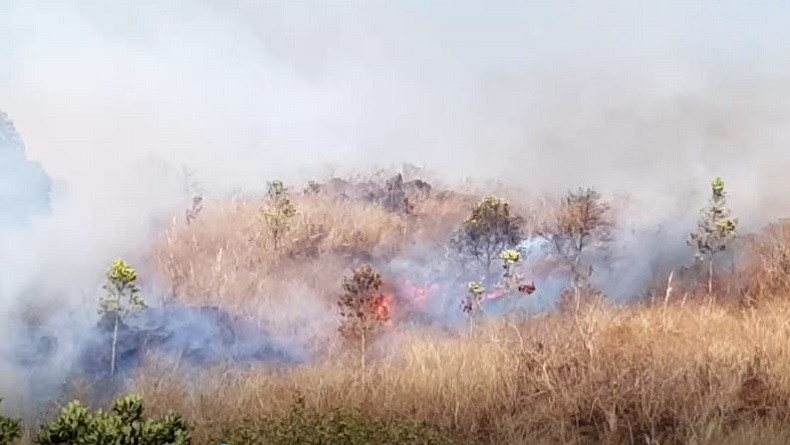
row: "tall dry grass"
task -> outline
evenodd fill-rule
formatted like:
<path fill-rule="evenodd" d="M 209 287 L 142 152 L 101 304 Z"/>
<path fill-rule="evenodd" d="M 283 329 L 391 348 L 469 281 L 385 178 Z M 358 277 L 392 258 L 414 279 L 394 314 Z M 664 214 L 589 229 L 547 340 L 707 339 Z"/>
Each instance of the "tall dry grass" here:
<path fill-rule="evenodd" d="M 460 195 L 449 199 L 432 198 L 419 202 L 413 215 L 391 213 L 373 204 L 327 197 L 298 196 L 295 201 L 298 212 L 280 250 L 275 250 L 271 234 L 260 217 L 261 201 L 209 202 L 197 220 L 190 226 L 176 219 L 154 250 L 153 256 L 162 280 L 178 300 L 192 304 L 208 304 L 219 305 L 231 310 L 245 313 L 282 294 L 288 286 L 297 281 L 319 295 L 336 295 L 340 288 L 340 279 L 354 261 L 375 258 L 385 261 L 411 245 L 427 244 L 446 238 L 470 207 L 466 197 Z"/>
<path fill-rule="evenodd" d="M 301 396 L 309 408 L 327 412 L 339 409 L 357 409 L 374 419 L 417 419 L 468 443 L 714 443 L 743 434 L 750 426 L 769 424 L 786 437 L 790 423 L 790 352 L 786 344 L 790 330 L 790 302 L 777 302 L 768 307 L 747 309 L 696 302 L 622 310 L 592 308 L 575 318 L 554 316 L 513 325 L 494 323 L 472 338 L 414 331 L 401 341 L 398 354 L 378 361 L 365 370 L 341 361 L 319 363 L 287 372 L 249 369 L 243 372 L 207 371 L 188 383 L 167 367 L 150 366 L 135 384 L 155 410 L 176 408 L 196 423 L 199 442 L 219 439 L 227 429 L 286 416 L 296 396 Z"/>
<path fill-rule="evenodd" d="M 447 333 L 405 326 L 378 345 L 384 352 L 364 369 L 338 355 L 288 371 L 259 368 L 210 369 L 187 377 L 165 360 L 153 360 L 133 383 L 155 414 L 175 408 L 195 424 L 198 444 L 219 440 L 231 430 L 287 417 L 297 397 L 309 408 L 323 412 L 352 408 L 372 419 L 422 421 L 462 443 L 694 443 L 790 443 L 790 267 L 790 226 L 785 222 L 744 243 L 749 266 L 728 280 L 736 280 L 741 298 L 718 299 L 714 296 L 662 293 L 650 303 L 621 308 L 594 305 L 568 315 L 553 314 L 534 319 L 492 323 L 473 333 Z M 335 201 L 320 197 L 300 197 L 296 203 L 301 212 L 285 249 L 275 252 L 257 217 L 258 202 L 210 203 L 196 224 L 173 226 L 155 253 L 162 274 L 180 300 L 192 304 L 215 304 L 240 312 L 260 310 L 297 284 L 329 302 L 338 291 L 342 277 L 353 258 L 392 256 L 411 243 L 428 243 L 446 236 L 467 213 L 470 204 L 463 200 L 425 202 L 420 210 L 425 217 L 392 214 L 367 204 Z M 327 324 L 325 336 L 335 335 Z"/>

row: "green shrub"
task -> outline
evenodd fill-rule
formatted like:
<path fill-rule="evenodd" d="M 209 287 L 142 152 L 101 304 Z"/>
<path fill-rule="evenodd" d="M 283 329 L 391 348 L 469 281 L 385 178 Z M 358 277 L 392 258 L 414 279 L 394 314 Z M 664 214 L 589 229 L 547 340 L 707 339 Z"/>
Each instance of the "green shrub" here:
<path fill-rule="evenodd" d="M 236 445 L 247 444 L 290 445 L 398 445 L 402 444 L 423 445 L 441 445 L 455 443 L 440 432 L 422 423 L 410 421 L 384 421 L 369 419 L 354 411 L 343 411 L 321 412 L 306 410 L 301 404 L 297 404 L 287 417 L 256 423 L 230 431 L 226 436 L 214 441 Z"/>
<path fill-rule="evenodd" d="M 0 415 L 0 445 L 7 445 L 12 443 L 21 436 L 21 426 L 19 420 L 6 417 Z M 0 403 L 3 401 L 0 398 Z"/>
<path fill-rule="evenodd" d="M 126 445 L 186 445 L 192 443 L 188 425 L 176 414 L 170 413 L 161 420 L 145 419 L 142 398 L 138 396 L 130 396 L 116 400 L 109 412 L 99 411 L 92 413 L 78 401 L 71 402 L 61 412 L 58 418 L 42 427 L 34 442 L 41 445 L 72 444 L 99 445 L 109 444 Z"/>

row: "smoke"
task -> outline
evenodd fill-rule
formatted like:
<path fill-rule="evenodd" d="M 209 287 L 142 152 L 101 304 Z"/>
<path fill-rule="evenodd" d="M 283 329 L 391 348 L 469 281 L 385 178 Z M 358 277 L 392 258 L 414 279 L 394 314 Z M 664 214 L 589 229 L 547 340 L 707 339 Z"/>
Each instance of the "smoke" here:
<path fill-rule="evenodd" d="M 283 2 L 174 0 L 168 2 L 110 2 L 87 0 L 66 3 L 13 0 L 0 3 L 0 106 L 12 118 L 27 145 L 27 157 L 39 163 L 53 180 L 51 215 L 1 231 L 0 309 L 9 320 L 18 318 L 23 308 L 78 337 L 78 326 L 91 322 L 85 307 L 95 307 L 102 271 L 117 256 L 137 258 L 170 212 L 185 205 L 181 164 L 195 170 L 209 194 L 222 195 L 236 188 L 262 190 L 266 180 L 277 177 L 297 182 L 331 169 L 361 170 L 404 161 L 431 166 L 447 179 L 498 179 L 534 193 L 558 194 L 582 184 L 597 187 L 608 196 L 628 195 L 631 203 L 621 234 L 618 260 L 607 270 L 600 269 L 601 284 L 612 295 L 631 296 L 645 282 L 656 262 L 688 253 L 683 242 L 713 176 L 723 176 L 732 192 L 731 204 L 747 232 L 790 211 L 783 175 L 790 165 L 789 4 L 728 1 L 481 2 Z M 68 314 L 86 322 L 60 325 L 48 315 Z M 9 378 L 0 381 L 0 392 L 20 386 Z M 24 337 L 9 326 L 9 345 Z M 4 218 L 20 210 L 2 208 Z"/>

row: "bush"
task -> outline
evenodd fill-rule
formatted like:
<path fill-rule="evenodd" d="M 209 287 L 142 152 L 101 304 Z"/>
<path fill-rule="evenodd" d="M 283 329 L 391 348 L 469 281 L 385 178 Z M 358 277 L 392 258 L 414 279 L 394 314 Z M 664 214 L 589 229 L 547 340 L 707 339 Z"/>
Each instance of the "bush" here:
<path fill-rule="evenodd" d="M 21 430 L 20 421 L 16 419 L 0 416 L 0 445 L 6 445 L 10 444 L 21 436 Z M 0 403 L 3 401 L 0 398 Z"/>
<path fill-rule="evenodd" d="M 92 413 L 78 401 L 71 402 L 61 412 L 57 419 L 43 426 L 34 443 L 41 445 L 74 444 L 98 445 L 102 444 L 169 445 L 186 445 L 192 443 L 188 426 L 177 414 L 171 413 L 161 420 L 144 419 L 143 415 L 144 411 L 141 396 L 130 396 L 115 401 L 109 413 L 100 411 Z"/>
<path fill-rule="evenodd" d="M 218 441 L 235 445 L 240 444 L 292 445 L 307 444 L 336 445 L 399 445 L 404 444 L 439 445 L 455 443 L 441 433 L 424 424 L 410 421 L 393 421 L 389 422 L 368 419 L 354 411 L 319 412 L 306 410 L 302 403 L 297 403 L 289 414 L 283 418 L 275 419 L 233 431 Z"/>
<path fill-rule="evenodd" d="M 467 258 L 478 262 L 487 273 L 491 273 L 491 265 L 499 256 L 502 251 L 514 248 L 520 243 L 523 237 L 521 227 L 524 222 L 523 217 L 511 215 L 509 203 L 502 199 L 490 196 L 485 198 L 473 209 L 471 214 L 463 223 L 460 229 L 454 233 L 451 239 L 451 243 L 457 253 L 463 258 Z"/>

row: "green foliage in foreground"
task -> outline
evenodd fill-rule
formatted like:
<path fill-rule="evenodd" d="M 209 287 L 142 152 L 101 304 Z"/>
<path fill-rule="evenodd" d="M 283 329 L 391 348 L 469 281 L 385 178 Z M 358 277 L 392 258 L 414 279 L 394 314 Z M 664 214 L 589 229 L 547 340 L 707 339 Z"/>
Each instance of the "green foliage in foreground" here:
<path fill-rule="evenodd" d="M 0 416 L 0 445 L 8 445 L 21 436 L 21 426 L 19 420 L 8 418 L 9 417 Z M 2 402 L 1 398 L 0 402 Z"/>
<path fill-rule="evenodd" d="M 192 442 L 188 426 L 177 414 L 169 414 L 160 420 L 144 419 L 142 398 L 138 396 L 130 396 L 116 400 L 109 412 L 99 411 L 92 413 L 78 401 L 71 402 L 61 412 L 58 418 L 43 426 L 33 443 L 41 445 L 73 444 L 96 445 L 114 444 L 119 445 L 187 445 Z"/>
<path fill-rule="evenodd" d="M 446 436 L 424 424 L 411 421 L 382 421 L 369 419 L 354 411 L 319 412 L 306 410 L 301 404 L 297 404 L 287 417 L 262 421 L 232 430 L 226 436 L 212 442 L 226 443 L 235 445 L 248 444 L 292 445 L 398 445 L 402 444 L 423 445 L 448 445 L 454 443 Z"/>

